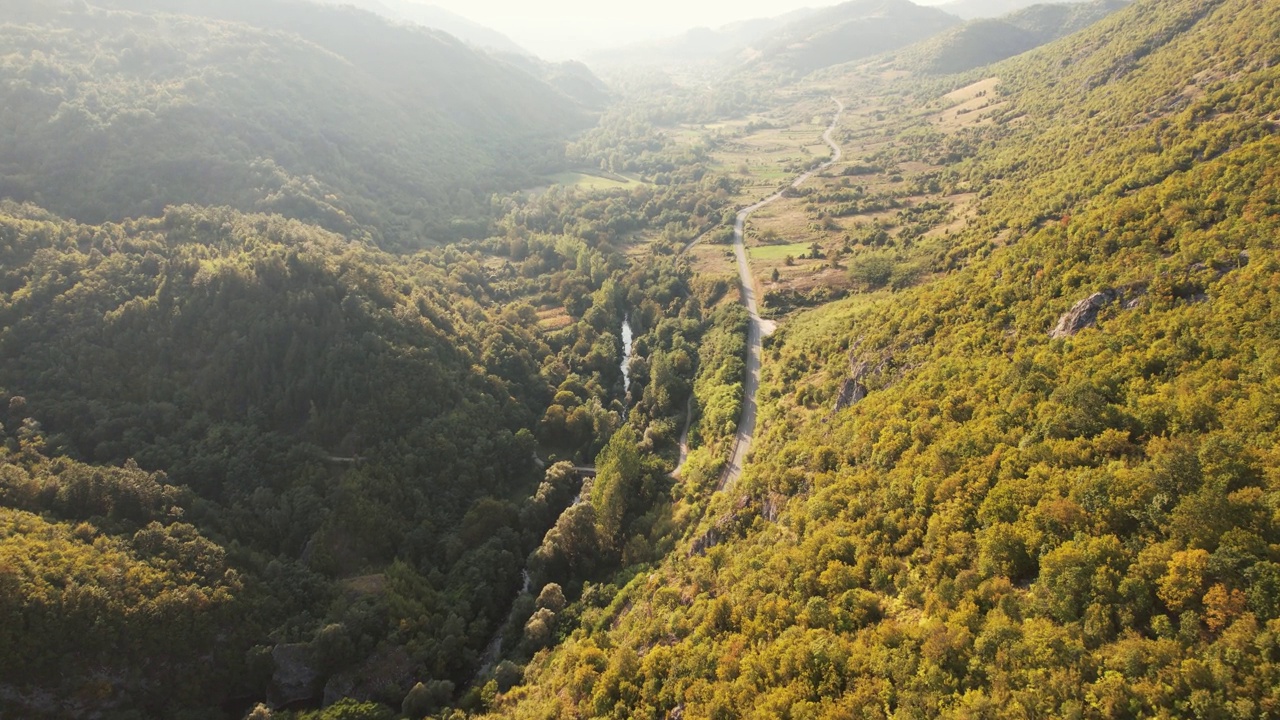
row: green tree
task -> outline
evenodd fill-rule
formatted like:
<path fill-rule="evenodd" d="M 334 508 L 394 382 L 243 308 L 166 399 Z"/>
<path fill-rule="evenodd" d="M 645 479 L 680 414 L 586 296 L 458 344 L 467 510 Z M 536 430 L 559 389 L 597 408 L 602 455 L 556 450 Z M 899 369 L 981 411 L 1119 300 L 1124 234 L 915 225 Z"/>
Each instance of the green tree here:
<path fill-rule="evenodd" d="M 639 439 L 629 425 L 618 430 L 597 459 L 597 472 L 591 492 L 591 503 L 595 509 L 600 536 L 610 544 L 616 543 L 621 535 L 629 504 L 639 488 L 643 468 L 638 448 Z"/>

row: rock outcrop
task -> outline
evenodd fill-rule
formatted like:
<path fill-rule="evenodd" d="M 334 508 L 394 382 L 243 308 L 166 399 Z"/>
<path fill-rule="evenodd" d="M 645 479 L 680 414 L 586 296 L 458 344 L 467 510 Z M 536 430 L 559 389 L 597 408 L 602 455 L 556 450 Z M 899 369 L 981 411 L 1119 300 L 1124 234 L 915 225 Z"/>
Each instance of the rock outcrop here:
<path fill-rule="evenodd" d="M 376 700 L 386 696 L 407 693 L 416 680 L 414 663 L 404 648 L 383 645 L 358 666 L 332 675 L 323 687 L 323 707 L 328 707 L 344 698 L 351 698 L 361 702 Z"/>
<path fill-rule="evenodd" d="M 1079 302 L 1060 318 L 1056 326 L 1050 332 L 1050 338 L 1057 339 L 1073 336 L 1083 330 L 1096 324 L 1097 316 L 1100 310 L 1118 298 L 1120 294 L 1115 289 L 1108 289 L 1096 293 Z"/>
<path fill-rule="evenodd" d="M 866 387 L 862 383 L 860 379 L 855 377 L 845 378 L 842 384 L 836 400 L 834 410 L 838 412 L 859 402 L 867 396 L 868 392 Z"/>
<path fill-rule="evenodd" d="M 696 555 L 699 556 L 705 555 L 708 550 L 720 544 L 722 539 L 716 528 L 711 528 L 693 542 L 689 555 L 692 556 Z"/>
<path fill-rule="evenodd" d="M 316 667 L 311 647 L 304 643 L 276 645 L 272 652 L 275 669 L 267 695 L 268 703 L 275 709 L 285 708 L 297 703 L 314 699 L 320 695 L 320 673 Z"/>
<path fill-rule="evenodd" d="M 874 366 L 859 354 L 860 339 L 849 353 L 850 371 L 850 376 L 843 381 L 834 403 L 833 414 L 856 404 L 868 396 L 870 391 L 867 385 L 868 378 L 874 375 L 880 376 L 880 384 L 887 382 L 884 374 L 892 362 L 892 354 L 887 354 Z"/>

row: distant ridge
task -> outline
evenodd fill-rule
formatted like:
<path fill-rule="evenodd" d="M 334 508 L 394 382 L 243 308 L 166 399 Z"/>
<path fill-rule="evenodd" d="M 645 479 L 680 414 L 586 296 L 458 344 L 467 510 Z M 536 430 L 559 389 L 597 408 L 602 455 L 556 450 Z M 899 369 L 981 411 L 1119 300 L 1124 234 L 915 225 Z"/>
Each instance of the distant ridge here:
<path fill-rule="evenodd" d="M 967 20 L 971 19 L 1000 17 L 1037 4 L 1037 0 L 953 0 L 934 7 Z M 1086 0 L 1061 0 L 1063 4 L 1082 2 Z"/>
<path fill-rule="evenodd" d="M 778 16 L 737 22 L 715 29 L 705 27 L 695 28 L 675 37 L 599 52 L 588 58 L 590 64 L 600 67 L 642 66 L 718 65 L 724 70 L 804 75 L 820 69 L 894 50 L 925 39 L 961 23 L 960 19 L 936 8 L 924 7 L 905 0 L 852 0 L 835 6 L 817 9 L 805 8 Z"/>
<path fill-rule="evenodd" d="M 369 11 L 389 19 L 418 25 L 446 32 L 468 44 L 493 52 L 526 55 L 533 55 L 507 36 L 495 30 L 438 6 L 412 0 L 310 0 L 325 5 L 350 6 Z"/>
<path fill-rule="evenodd" d="M 810 8 L 803 8 L 782 15 L 734 22 L 715 29 L 704 27 L 694 28 L 673 37 L 627 45 L 622 47 L 598 51 L 587 57 L 589 64 L 601 67 L 634 66 L 656 66 L 711 62 L 715 61 L 732 62 L 735 56 L 747 49 L 752 44 L 790 24 L 812 15 L 817 11 Z"/>
<path fill-rule="evenodd" d="M 901 68 L 933 74 L 956 73 L 996 62 L 1022 53 L 1083 29 L 1128 5 L 1128 0 L 1096 0 L 1086 3 L 1034 5 L 996 19 L 975 19 L 902 51 L 898 64 Z"/>
<path fill-rule="evenodd" d="M 787 25 L 762 39 L 750 52 L 750 63 L 781 72 L 805 74 L 824 68 L 886 52 L 923 40 L 958 24 L 960 19 L 936 8 L 922 7 L 906 0 L 853 0 L 820 10 Z"/>

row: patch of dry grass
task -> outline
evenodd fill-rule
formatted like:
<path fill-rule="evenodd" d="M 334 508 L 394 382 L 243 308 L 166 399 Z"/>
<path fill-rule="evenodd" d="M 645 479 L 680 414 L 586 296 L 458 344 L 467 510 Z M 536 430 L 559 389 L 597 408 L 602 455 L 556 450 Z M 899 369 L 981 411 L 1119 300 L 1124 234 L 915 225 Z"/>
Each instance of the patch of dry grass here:
<path fill-rule="evenodd" d="M 539 328 L 547 332 L 559 330 L 569 326 L 573 323 L 573 319 L 568 313 L 566 308 L 562 306 L 540 309 L 537 312 Z"/>

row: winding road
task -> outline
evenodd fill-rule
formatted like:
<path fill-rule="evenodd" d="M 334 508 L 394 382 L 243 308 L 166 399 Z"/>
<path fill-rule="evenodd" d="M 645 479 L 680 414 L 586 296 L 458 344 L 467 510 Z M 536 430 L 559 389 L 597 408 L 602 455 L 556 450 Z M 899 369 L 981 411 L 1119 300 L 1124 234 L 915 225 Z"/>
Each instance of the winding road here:
<path fill-rule="evenodd" d="M 760 378 L 762 339 L 776 329 L 775 323 L 760 318 L 756 298 L 756 287 L 744 244 L 745 223 L 752 214 L 782 197 L 786 188 L 738 212 L 734 229 L 734 247 L 740 279 L 742 301 L 750 316 L 747 349 L 746 372 L 742 411 L 729 464 L 725 467 L 716 490 L 723 490 L 733 485 L 740 476 L 753 439 L 757 416 L 757 395 Z M 830 167 L 842 159 L 843 151 L 832 137 L 846 106 L 836 98 L 832 98 L 838 109 L 822 139 L 832 148 L 832 157 L 820 166 L 801 175 L 792 182 L 789 188 L 797 188 L 818 173 Z"/>

